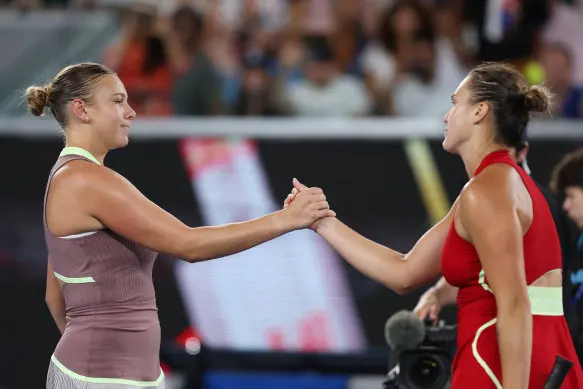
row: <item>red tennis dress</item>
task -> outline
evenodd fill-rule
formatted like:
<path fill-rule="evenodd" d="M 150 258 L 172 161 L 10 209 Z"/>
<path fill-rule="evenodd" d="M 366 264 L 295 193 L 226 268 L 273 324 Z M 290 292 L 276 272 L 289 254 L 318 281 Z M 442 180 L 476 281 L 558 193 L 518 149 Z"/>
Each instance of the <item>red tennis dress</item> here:
<path fill-rule="evenodd" d="M 452 223 L 442 251 L 442 274 L 450 284 L 460 288 L 457 296 L 458 314 L 457 354 L 454 359 L 451 389 L 502 389 L 502 373 L 496 329 L 497 308 L 494 295 L 488 285 L 487 279 L 474 246 L 458 235 Z M 533 341 L 529 389 L 542 389 L 554 365 L 556 356 L 559 355 L 573 362 L 573 365 L 560 389 L 583 389 L 583 373 L 563 314 L 562 303 L 562 287 L 538 287 L 528 286 L 533 316 Z M 514 162 L 506 150 L 499 150 L 487 155 L 476 170 L 474 177 L 491 164 L 506 164 L 515 168 L 520 175 L 531 197 L 533 205 L 533 218 L 531 226 L 523 238 L 525 268 L 527 284 L 531 284 L 545 274 L 562 267 L 561 249 L 554 221 L 545 198 L 529 175 Z"/>

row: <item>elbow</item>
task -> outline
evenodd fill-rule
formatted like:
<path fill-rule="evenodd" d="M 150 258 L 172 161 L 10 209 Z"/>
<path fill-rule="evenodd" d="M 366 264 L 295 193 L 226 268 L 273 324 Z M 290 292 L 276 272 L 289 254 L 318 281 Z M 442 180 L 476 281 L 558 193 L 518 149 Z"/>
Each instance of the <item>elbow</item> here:
<path fill-rule="evenodd" d="M 178 255 L 177 256 L 181 259 L 189 263 L 194 263 L 199 262 L 205 260 L 204 258 L 199 255 L 199 251 L 195 248 L 188 247 L 184 247 L 184 248 L 180 250 Z"/>
<path fill-rule="evenodd" d="M 178 249 L 176 255 L 179 258 L 189 263 L 194 263 L 203 261 L 211 259 L 204 253 L 204 249 L 199 243 L 201 239 L 194 238 L 193 240 L 192 234 L 187 233 L 183 234 L 178 244 Z M 194 229 L 190 229 L 191 231 Z"/>
<path fill-rule="evenodd" d="M 62 296 L 54 294 L 54 293 L 47 292 L 45 295 L 45 302 L 48 308 L 51 309 L 56 306 L 61 302 L 62 302 Z"/>
<path fill-rule="evenodd" d="M 395 287 L 391 289 L 399 295 L 402 296 L 408 293 L 409 293 L 410 290 L 406 288 L 402 287 L 397 288 Z"/>
<path fill-rule="evenodd" d="M 531 311 L 531 303 L 526 289 L 524 292 L 520 292 L 506 298 L 501 301 L 497 301 L 498 309 L 498 315 L 500 316 L 511 315 L 509 316 L 522 315 L 530 315 Z"/>
<path fill-rule="evenodd" d="M 391 288 L 393 291 L 399 295 L 405 295 L 416 289 L 416 287 L 406 280 L 404 280 L 401 283 Z"/>
<path fill-rule="evenodd" d="M 188 230 L 181 233 L 174 242 L 172 246 L 172 250 L 171 254 L 180 259 L 186 262 L 191 263 L 197 262 L 200 260 L 198 255 L 199 251 L 196 244 L 194 243 L 194 239 L 192 239 L 192 228 L 188 228 Z"/>
<path fill-rule="evenodd" d="M 383 280 L 383 284 L 387 287 L 392 290 L 399 295 L 404 295 L 409 293 L 417 288 L 417 286 L 411 273 L 407 268 L 405 258 L 403 255 L 401 262 L 396 264 L 398 266 L 390 266 L 390 268 L 385 269 L 384 274 L 391 276 Z"/>
<path fill-rule="evenodd" d="M 198 256 L 196 250 L 185 248 L 185 250 L 181 250 L 179 255 L 179 258 L 189 263 L 194 263 L 198 262 L 202 260 L 199 255 Z"/>

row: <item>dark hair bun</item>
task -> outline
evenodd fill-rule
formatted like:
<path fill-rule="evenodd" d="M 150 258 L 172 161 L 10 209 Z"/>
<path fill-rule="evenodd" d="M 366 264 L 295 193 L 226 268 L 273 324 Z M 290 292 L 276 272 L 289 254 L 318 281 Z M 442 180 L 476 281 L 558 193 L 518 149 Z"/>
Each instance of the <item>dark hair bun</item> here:
<path fill-rule="evenodd" d="M 32 86 L 27 88 L 25 95 L 26 95 L 29 110 L 33 115 L 38 116 L 42 116 L 45 108 L 48 104 L 50 95 L 48 86 Z"/>
<path fill-rule="evenodd" d="M 524 97 L 524 101 L 525 107 L 528 111 L 537 112 L 547 112 L 550 110 L 552 103 L 552 95 L 550 91 L 545 87 L 540 85 L 533 85 L 525 92 Z"/>

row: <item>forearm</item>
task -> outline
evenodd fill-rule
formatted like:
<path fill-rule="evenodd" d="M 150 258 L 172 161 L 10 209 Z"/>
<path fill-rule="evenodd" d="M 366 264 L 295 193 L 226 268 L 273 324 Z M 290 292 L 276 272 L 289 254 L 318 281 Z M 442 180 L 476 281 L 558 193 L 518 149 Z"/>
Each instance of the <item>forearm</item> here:
<path fill-rule="evenodd" d="M 191 262 L 195 262 L 209 260 L 234 254 L 251 248 L 280 236 L 295 229 L 283 216 L 282 211 L 278 211 L 250 221 L 217 226 L 208 226 L 189 229 L 189 235 L 185 237 L 184 250 L 184 258 Z"/>
<path fill-rule="evenodd" d="M 458 292 L 458 288 L 449 284 L 444 277 L 441 277 L 434 287 L 437 294 L 437 297 L 441 306 L 448 305 L 456 303 L 457 294 Z"/>
<path fill-rule="evenodd" d="M 62 335 L 65 329 L 66 323 L 65 305 L 63 299 L 53 298 L 51 299 L 47 299 L 46 302 L 52 317 L 59 330 Z"/>
<path fill-rule="evenodd" d="M 506 389 L 524 389 L 528 388 L 532 347 L 532 318 L 528 301 L 519 301 L 498 308 L 497 323 L 497 327 L 498 341 L 501 359 L 502 373 L 502 387 Z"/>
<path fill-rule="evenodd" d="M 398 293 L 404 293 L 407 289 L 407 279 L 404 259 L 405 255 L 374 242 L 357 233 L 335 218 L 329 218 L 319 224 L 316 230 L 340 255 L 359 271 L 371 278 L 383 284 Z"/>

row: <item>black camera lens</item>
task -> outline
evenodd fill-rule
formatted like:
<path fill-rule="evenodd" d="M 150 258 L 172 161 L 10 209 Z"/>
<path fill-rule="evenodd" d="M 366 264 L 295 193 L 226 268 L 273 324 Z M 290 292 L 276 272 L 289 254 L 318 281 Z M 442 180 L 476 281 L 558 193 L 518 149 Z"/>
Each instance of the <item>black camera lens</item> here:
<path fill-rule="evenodd" d="M 435 359 L 428 356 L 423 356 L 418 358 L 411 363 L 411 367 L 409 371 L 409 381 L 417 388 L 431 388 L 439 382 L 442 377 L 443 373 L 440 362 Z"/>

